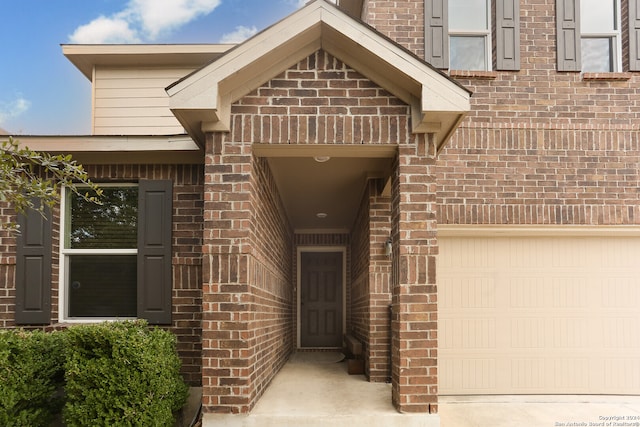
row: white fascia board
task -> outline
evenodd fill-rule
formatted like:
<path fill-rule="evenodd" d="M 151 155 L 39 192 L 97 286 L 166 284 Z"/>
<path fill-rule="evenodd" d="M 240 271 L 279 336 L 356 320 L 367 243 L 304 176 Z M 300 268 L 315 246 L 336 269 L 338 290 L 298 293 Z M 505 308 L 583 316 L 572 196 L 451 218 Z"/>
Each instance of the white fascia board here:
<path fill-rule="evenodd" d="M 207 110 L 217 110 L 219 101 L 218 85 L 216 81 L 216 84 L 209 85 L 203 84 L 204 85 L 193 84 L 184 88 L 184 90 L 175 93 L 175 95 L 170 95 L 169 106 L 170 110 L 196 110 L 200 109 Z"/>
<path fill-rule="evenodd" d="M 439 112 L 453 112 L 464 113 L 469 112 L 471 108 L 470 101 L 470 94 L 463 89 L 456 85 L 449 86 L 446 90 L 442 90 L 442 84 L 438 82 L 433 81 L 423 85 L 421 98 L 422 110 L 426 113 L 430 111 Z"/>

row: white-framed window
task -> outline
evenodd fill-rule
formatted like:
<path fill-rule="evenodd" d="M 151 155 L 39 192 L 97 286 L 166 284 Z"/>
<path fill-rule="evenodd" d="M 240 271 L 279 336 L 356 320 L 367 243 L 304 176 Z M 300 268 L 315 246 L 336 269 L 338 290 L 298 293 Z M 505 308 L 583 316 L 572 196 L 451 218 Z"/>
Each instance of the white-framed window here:
<path fill-rule="evenodd" d="M 128 318 L 137 318 L 138 196 L 138 186 L 134 184 L 102 184 L 103 196 L 101 205 L 88 202 L 72 192 L 63 190 L 61 207 L 60 288 L 61 314 L 65 320 Z"/>
<path fill-rule="evenodd" d="M 457 70 L 490 71 L 492 62 L 491 29 L 491 0 L 448 0 L 448 14 L 450 69 Z"/>
<path fill-rule="evenodd" d="M 580 35 L 582 68 L 582 72 L 614 72 L 622 70 L 621 40 L 621 23 L 620 0 L 581 0 L 580 9 Z"/>
<path fill-rule="evenodd" d="M 433 66 L 440 69 L 472 71 L 515 71 L 520 70 L 520 0 L 424 0 L 425 10 L 425 59 Z"/>

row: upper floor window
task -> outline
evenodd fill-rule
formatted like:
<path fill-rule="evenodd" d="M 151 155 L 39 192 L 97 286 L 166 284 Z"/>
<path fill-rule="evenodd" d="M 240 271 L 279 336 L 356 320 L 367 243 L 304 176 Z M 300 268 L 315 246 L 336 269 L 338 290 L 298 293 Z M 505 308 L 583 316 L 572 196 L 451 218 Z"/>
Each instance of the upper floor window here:
<path fill-rule="evenodd" d="M 582 71 L 591 72 L 613 72 L 622 70 L 621 58 L 620 25 L 620 7 L 619 0 L 581 0 L 580 16 L 581 34 L 581 49 Z"/>
<path fill-rule="evenodd" d="M 425 0 L 425 56 L 427 61 L 437 68 L 477 71 L 475 70 L 488 71 L 493 69 L 504 70 L 520 70 L 520 57 L 519 0 Z"/>
<path fill-rule="evenodd" d="M 557 26 L 557 66 L 559 71 L 610 72 L 619 72 L 625 69 L 632 71 L 640 71 L 640 13 L 640 0 L 556 0 Z M 628 10 L 628 26 L 623 28 L 621 10 Z M 624 49 L 628 57 L 622 57 L 622 46 L 628 41 L 628 49 Z M 626 7 L 622 8 L 623 1 Z"/>
<path fill-rule="evenodd" d="M 463 70 L 490 70 L 491 68 L 490 6 L 489 0 L 449 0 L 449 21 L 450 69 Z"/>

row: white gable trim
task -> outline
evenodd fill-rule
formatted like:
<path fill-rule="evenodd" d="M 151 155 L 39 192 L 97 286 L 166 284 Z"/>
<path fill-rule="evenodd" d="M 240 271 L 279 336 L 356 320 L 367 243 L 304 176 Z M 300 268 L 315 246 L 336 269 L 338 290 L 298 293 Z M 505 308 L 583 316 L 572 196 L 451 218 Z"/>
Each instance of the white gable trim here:
<path fill-rule="evenodd" d="M 434 133 L 437 146 L 441 148 L 466 113 L 470 110 L 469 91 L 368 26 L 356 20 L 325 0 L 315 0 L 283 20 L 229 51 L 220 58 L 167 88 L 173 113 L 193 138 L 202 145 L 205 131 L 229 131 L 231 104 L 237 100 L 318 50 L 323 49 L 410 105 L 412 109 L 413 133 Z"/>

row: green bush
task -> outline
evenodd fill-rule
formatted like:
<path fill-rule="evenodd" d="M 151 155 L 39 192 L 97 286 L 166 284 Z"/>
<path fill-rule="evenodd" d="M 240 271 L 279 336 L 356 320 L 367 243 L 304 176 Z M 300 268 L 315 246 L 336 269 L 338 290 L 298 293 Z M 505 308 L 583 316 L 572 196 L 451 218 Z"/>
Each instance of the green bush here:
<path fill-rule="evenodd" d="M 171 333 L 155 328 L 149 328 L 144 320 L 71 327 L 66 332 L 69 345 L 65 367 L 66 403 L 62 414 L 67 426 L 172 426 L 174 421 L 174 413 L 182 407 L 186 400 L 188 390 L 179 373 L 180 362 L 177 356 L 175 338 Z"/>
<path fill-rule="evenodd" d="M 5 330 L 0 332 L 0 426 L 47 426 L 61 409 L 62 400 L 57 394 L 63 383 L 64 343 L 64 334 L 58 333 L 46 333 L 39 331 L 28 332 L 21 330 Z"/>

